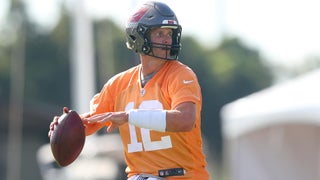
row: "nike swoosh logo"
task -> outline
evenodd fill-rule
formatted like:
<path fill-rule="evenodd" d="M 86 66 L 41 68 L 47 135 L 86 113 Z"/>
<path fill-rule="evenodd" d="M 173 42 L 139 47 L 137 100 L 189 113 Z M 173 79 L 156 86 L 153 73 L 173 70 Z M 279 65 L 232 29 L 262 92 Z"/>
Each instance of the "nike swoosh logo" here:
<path fill-rule="evenodd" d="M 195 80 L 183 80 L 184 85 L 185 84 L 189 84 L 193 82 Z"/>

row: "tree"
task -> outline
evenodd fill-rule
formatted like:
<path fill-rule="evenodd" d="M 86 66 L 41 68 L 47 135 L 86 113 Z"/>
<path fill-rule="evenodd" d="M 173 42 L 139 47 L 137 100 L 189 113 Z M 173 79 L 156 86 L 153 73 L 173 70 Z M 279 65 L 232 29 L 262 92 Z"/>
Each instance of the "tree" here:
<path fill-rule="evenodd" d="M 218 162 L 222 159 L 222 135 L 220 113 L 221 108 L 227 103 L 231 101 L 267 87 L 267 86 L 271 85 L 273 78 L 269 68 L 260 56 L 258 51 L 250 48 L 242 44 L 240 40 L 235 38 L 231 39 L 225 39 L 218 47 L 211 49 L 207 49 L 201 46 L 190 37 L 183 38 L 182 46 L 183 44 L 181 59 L 195 71 L 198 76 L 200 84 L 202 88 L 203 98 L 203 107 L 202 116 L 203 132 L 209 141 L 210 149 L 212 149 Z"/>

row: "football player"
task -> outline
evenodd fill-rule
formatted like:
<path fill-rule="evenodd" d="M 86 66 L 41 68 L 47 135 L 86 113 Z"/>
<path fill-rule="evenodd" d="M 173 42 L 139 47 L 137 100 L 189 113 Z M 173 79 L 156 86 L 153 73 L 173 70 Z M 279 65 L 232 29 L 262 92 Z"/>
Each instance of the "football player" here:
<path fill-rule="evenodd" d="M 202 94 L 196 74 L 190 68 L 179 61 L 178 57 L 181 47 L 180 41 L 182 29 L 175 14 L 170 7 L 163 3 L 151 1 L 146 3 L 131 16 L 126 25 L 127 48 L 139 54 L 140 64 L 116 75 L 107 82 L 99 93 L 94 96 L 90 105 L 90 112 L 82 115 L 82 119 L 86 127 L 86 135 L 93 134 L 103 127 L 108 125 L 107 132 L 112 132 L 115 128 L 119 128 L 127 166 L 126 171 L 129 180 L 148 179 L 195 179 L 208 180 L 209 176 L 206 166 L 205 156 L 202 149 L 201 122 Z"/>

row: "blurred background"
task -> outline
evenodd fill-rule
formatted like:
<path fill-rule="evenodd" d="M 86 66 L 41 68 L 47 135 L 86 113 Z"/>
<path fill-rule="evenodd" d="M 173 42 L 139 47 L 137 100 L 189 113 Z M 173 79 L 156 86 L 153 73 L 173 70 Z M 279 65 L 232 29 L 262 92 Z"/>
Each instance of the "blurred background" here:
<path fill-rule="evenodd" d="M 0 0 L 0 149 L 0 179 L 14 180 L 19 179 L 49 179 L 53 177 L 63 179 L 78 179 L 83 176 L 87 179 L 100 179 L 99 175 L 113 180 L 123 176 L 124 167 L 121 150 L 114 142 L 121 143 L 116 133 L 106 136 L 104 130 L 89 138 L 80 159 L 69 168 L 61 169 L 52 160 L 47 134 L 49 125 L 53 116 L 62 114 L 62 107 L 67 106 L 81 113 L 89 110 L 89 99 L 98 92 L 110 77 L 139 63 L 137 56 L 126 48 L 124 29 L 127 18 L 138 4 L 143 3 L 143 0 L 120 0 L 111 2 L 102 0 Z M 320 12 L 316 9 L 320 4 L 318 0 L 244 0 L 240 1 L 232 0 L 165 1 L 161 0 L 169 5 L 175 12 L 183 28 L 182 45 L 180 60 L 192 68 L 198 76 L 203 95 L 202 128 L 205 152 L 207 156 L 208 167 L 213 179 L 228 179 L 232 177 L 225 165 L 223 122 L 220 111 L 225 105 L 262 90 L 287 82 L 307 73 L 320 68 L 320 26 L 318 19 Z M 85 170 L 90 175 L 97 178 L 91 178 L 84 175 Z M 95 165 L 100 167 L 102 173 L 93 167 Z M 90 173 L 89 166 L 96 173 Z"/>

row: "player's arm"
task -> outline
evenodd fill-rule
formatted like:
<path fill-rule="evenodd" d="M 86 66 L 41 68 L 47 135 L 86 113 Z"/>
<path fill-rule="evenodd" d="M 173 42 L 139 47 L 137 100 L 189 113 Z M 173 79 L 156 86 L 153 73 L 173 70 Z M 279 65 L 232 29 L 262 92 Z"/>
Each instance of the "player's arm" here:
<path fill-rule="evenodd" d="M 168 110 L 166 113 L 166 131 L 172 132 L 191 131 L 194 126 L 196 118 L 196 107 L 195 103 L 191 102 L 184 102 L 180 104 L 172 110 Z"/>
<path fill-rule="evenodd" d="M 88 124 L 95 123 L 101 123 L 112 122 L 107 131 L 112 133 L 113 129 L 126 123 L 129 123 L 136 126 L 143 128 L 160 131 L 165 132 L 163 131 L 175 132 L 190 131 L 193 127 L 195 122 L 196 116 L 196 105 L 192 102 L 185 102 L 180 104 L 172 110 L 168 110 L 140 109 L 135 109 L 131 111 L 127 112 L 113 112 L 105 113 L 89 117 L 84 119 Z"/>

